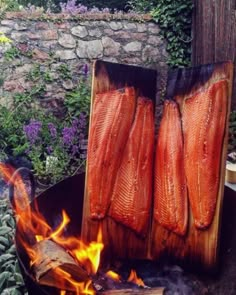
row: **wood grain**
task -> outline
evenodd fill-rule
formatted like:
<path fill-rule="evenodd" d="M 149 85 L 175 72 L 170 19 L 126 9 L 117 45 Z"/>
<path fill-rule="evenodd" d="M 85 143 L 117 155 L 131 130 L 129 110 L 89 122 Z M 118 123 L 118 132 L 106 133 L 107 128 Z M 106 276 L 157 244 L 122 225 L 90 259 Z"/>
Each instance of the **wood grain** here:
<path fill-rule="evenodd" d="M 192 30 L 193 34 L 192 49 L 192 65 L 199 65 L 209 63 L 220 62 L 230 60 L 234 61 L 235 65 L 236 49 L 236 0 L 214 0 L 202 1 L 194 0 L 193 19 Z M 233 90 L 232 105 L 235 110 L 236 107 L 236 75 L 234 75 Z M 236 66 L 234 69 L 234 74 L 236 74 Z"/>
<path fill-rule="evenodd" d="M 58 279 L 58 275 L 55 269 L 59 268 L 63 271 L 67 272 L 71 277 L 74 281 L 78 282 L 87 281 L 89 278 L 87 273 L 66 251 L 66 250 L 54 242 L 50 240 L 44 240 L 37 243 L 33 248 L 37 255 L 37 259 L 33 263 L 33 272 L 34 270 L 36 280 L 39 284 L 44 285 L 55 287 L 59 289 L 70 290 L 74 290 L 74 287 L 62 278 L 63 279 Z"/>
<path fill-rule="evenodd" d="M 160 287 L 158 288 L 147 288 L 133 289 L 129 289 L 113 290 L 105 291 L 97 294 L 102 295 L 160 295 L 164 294 L 164 288 Z"/>
<path fill-rule="evenodd" d="M 224 189 L 225 170 L 228 136 L 228 121 L 230 109 L 230 102 L 232 87 L 232 81 L 233 67 L 232 63 L 222 63 L 220 64 L 216 64 L 212 72 L 211 76 L 204 84 L 200 84 L 196 81 L 198 87 L 193 87 L 193 91 L 185 94 L 181 92 L 183 97 L 185 97 L 199 91 L 205 87 L 206 88 L 214 82 L 223 79 L 227 79 L 229 83 L 228 98 L 228 108 L 225 126 L 221 126 L 225 130 L 222 149 L 221 157 L 220 180 L 218 192 L 216 209 L 213 221 L 210 227 L 206 230 L 199 230 L 194 226 L 193 217 L 190 209 L 189 212 L 189 223 L 187 235 L 184 237 L 180 237 L 173 233 L 165 229 L 153 220 L 151 239 L 151 257 L 156 260 L 162 260 L 169 259 L 178 262 L 187 266 L 194 266 L 195 268 L 204 269 L 208 271 L 214 271 L 217 269 L 219 244 L 219 240 Z M 172 90 L 172 94 L 174 95 L 175 90 Z M 193 69 L 189 69 L 189 71 L 194 71 L 194 67 Z M 202 73 L 205 73 L 202 68 Z M 191 77 L 190 72 L 188 77 Z"/>
<path fill-rule="evenodd" d="M 112 218 L 107 217 L 100 221 L 92 220 L 90 216 L 89 202 L 87 190 L 87 172 L 86 174 L 85 189 L 83 213 L 82 232 L 82 238 L 88 242 L 96 240 L 98 229 L 101 225 L 103 237 L 103 242 L 105 245 L 102 255 L 104 261 L 111 261 L 118 258 L 135 258 L 144 259 L 148 257 L 149 247 L 149 235 L 145 238 L 140 237 L 128 228 L 116 222 Z M 151 98 L 155 106 L 156 92 L 156 71 L 139 67 L 112 63 L 100 61 L 95 61 L 93 68 L 92 95 L 91 98 L 91 109 L 90 113 L 92 114 L 93 110 L 93 102 L 96 94 L 111 90 L 118 89 L 128 86 L 134 87 L 137 96 L 139 95 Z"/>
<path fill-rule="evenodd" d="M 89 205 L 86 184 L 85 189 L 82 228 L 82 238 L 89 242 L 97 239 L 96 238 L 99 226 L 102 226 L 103 238 L 105 249 L 103 253 L 103 261 L 110 262 L 115 259 L 151 259 L 159 261 L 172 261 L 177 262 L 192 269 L 198 268 L 209 272 L 217 270 L 222 205 L 223 201 L 226 157 L 227 150 L 228 124 L 232 91 L 233 65 L 230 61 L 224 63 L 212 64 L 186 69 L 180 69 L 170 74 L 168 81 L 167 94 L 167 98 L 172 99 L 176 96 L 180 95 L 186 97 L 206 88 L 213 83 L 222 79 L 227 79 L 229 87 L 228 94 L 227 116 L 224 128 L 224 135 L 221 158 L 220 179 L 216 209 L 213 221 L 210 227 L 206 230 L 198 230 L 194 227 L 192 214 L 189 209 L 189 221 L 187 233 L 186 237 L 180 237 L 173 233 L 165 229 L 153 220 L 150 225 L 147 237 L 143 239 L 139 237 L 131 230 L 117 223 L 111 218 L 107 217 L 101 221 L 95 221 L 90 218 Z M 137 67 L 115 64 L 98 61 L 94 63 L 93 74 L 92 93 L 91 114 L 93 110 L 93 101 L 96 94 L 107 91 L 121 88 L 125 86 L 133 86 L 138 94 L 150 97 L 155 102 L 156 72 L 152 70 L 148 70 Z"/>

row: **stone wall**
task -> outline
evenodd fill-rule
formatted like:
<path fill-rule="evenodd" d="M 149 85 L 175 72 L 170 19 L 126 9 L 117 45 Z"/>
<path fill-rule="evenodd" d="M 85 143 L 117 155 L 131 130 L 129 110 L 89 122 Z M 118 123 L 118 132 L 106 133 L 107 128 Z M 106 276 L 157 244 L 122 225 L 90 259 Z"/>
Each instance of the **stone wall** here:
<path fill-rule="evenodd" d="M 70 91 L 78 85 L 80 76 L 83 70 L 84 64 L 91 65 L 92 60 L 99 59 L 115 62 L 138 65 L 151 68 L 158 68 L 160 72 L 165 73 L 167 56 L 166 45 L 160 35 L 160 31 L 158 27 L 154 22 L 147 20 L 114 19 L 110 20 L 100 18 L 99 20 L 94 19 L 85 19 L 77 20 L 70 18 L 47 16 L 47 18 L 37 17 L 28 17 L 17 14 L 9 13 L 1 22 L 0 31 L 14 42 L 10 45 L 0 47 L 1 54 L 0 63 L 1 70 L 0 77 L 0 90 L 1 98 L 0 103 L 6 101 L 5 97 L 9 97 L 14 93 L 24 93 L 31 90 L 39 82 L 36 77 L 32 77 L 32 73 L 38 69 L 41 73 L 45 73 L 44 88 L 39 98 L 41 105 L 54 108 L 60 106 L 66 92 Z M 67 66 L 72 76 L 62 75 L 58 69 Z M 12 48 L 17 47 L 15 53 Z"/>

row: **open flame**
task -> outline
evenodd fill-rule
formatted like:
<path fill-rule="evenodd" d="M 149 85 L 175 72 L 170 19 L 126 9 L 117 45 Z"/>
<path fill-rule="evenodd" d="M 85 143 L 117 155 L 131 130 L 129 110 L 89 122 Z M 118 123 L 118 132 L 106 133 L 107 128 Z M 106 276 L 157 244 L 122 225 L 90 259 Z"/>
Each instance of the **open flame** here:
<path fill-rule="evenodd" d="M 29 204 L 30 199 L 24 183 L 18 171 L 9 165 L 0 163 L 0 171 L 4 180 L 8 183 L 14 185 L 14 207 L 17 217 L 17 224 L 19 231 L 19 241 L 26 251 L 30 259 L 30 265 L 33 265 L 39 258 L 40 253 L 34 250 L 34 245 L 45 240 L 51 240 L 61 246 L 76 260 L 82 265 L 89 275 L 96 274 L 99 266 L 101 252 L 104 246 L 102 242 L 102 234 L 101 229 L 98 230 L 97 242 L 92 242 L 88 245 L 78 238 L 73 236 L 71 237 L 65 237 L 63 234 L 66 226 L 71 220 L 64 210 L 62 212 L 62 223 L 54 230 L 52 229 L 38 209 L 37 204 L 34 205 L 34 211 Z M 59 267 L 58 266 L 55 270 L 58 279 L 71 285 L 77 294 L 85 294 L 92 295 L 96 293 L 91 286 L 92 281 L 90 279 L 86 282 L 78 282 L 73 279 L 70 274 Z M 60 295 L 66 294 L 66 291 L 62 290 Z"/>
<path fill-rule="evenodd" d="M 18 238 L 21 245 L 26 251 L 30 259 L 30 266 L 34 266 L 41 258 L 41 251 L 36 251 L 34 246 L 48 240 L 48 241 L 52 241 L 59 245 L 68 252 L 73 259 L 86 270 L 88 277 L 87 281 L 79 282 L 74 279 L 71 274 L 60 267 L 53 269 L 56 280 L 61 282 L 60 284 L 61 288 L 60 295 L 66 295 L 68 285 L 72 288 L 77 295 L 83 294 L 90 295 L 94 295 L 95 291 L 92 286 L 92 281 L 89 276 L 96 274 L 98 270 L 100 262 L 100 254 L 104 247 L 102 240 L 102 231 L 100 227 L 97 236 L 97 240 L 87 245 L 80 239 L 74 236 L 66 237 L 64 235 L 65 227 L 70 223 L 70 218 L 64 210 L 62 212 L 62 221 L 54 231 L 47 222 L 42 214 L 40 213 L 36 202 L 31 206 L 28 204 L 30 199 L 27 190 L 18 170 L 15 170 L 14 168 L 7 164 L 0 163 L 0 173 L 5 181 L 10 184 L 14 185 L 14 208 L 17 216 Z M 145 287 L 144 282 L 139 278 L 134 270 L 132 270 L 127 281 L 135 284 L 139 286 Z M 111 270 L 106 273 L 106 276 L 117 282 L 123 281 L 120 275 Z"/>
<path fill-rule="evenodd" d="M 131 282 L 139 286 L 145 287 L 145 285 L 142 279 L 138 277 L 136 271 L 132 269 L 127 281 L 130 282 Z"/>
<path fill-rule="evenodd" d="M 117 282 L 120 282 L 121 280 L 121 276 L 115 272 L 111 270 L 110 270 L 106 272 L 106 276 Z"/>

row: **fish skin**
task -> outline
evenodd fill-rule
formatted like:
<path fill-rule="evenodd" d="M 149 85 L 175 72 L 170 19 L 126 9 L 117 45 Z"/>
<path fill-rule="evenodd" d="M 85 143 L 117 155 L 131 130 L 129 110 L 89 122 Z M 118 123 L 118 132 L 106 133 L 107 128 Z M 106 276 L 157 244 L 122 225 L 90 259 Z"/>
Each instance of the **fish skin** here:
<path fill-rule="evenodd" d="M 193 215 L 196 228 L 201 229 L 205 229 L 209 227 L 212 222 L 215 213 L 220 177 L 220 172 L 221 156 L 227 111 L 227 104 L 228 82 L 224 79 L 211 85 L 208 89 L 204 90 L 189 98 L 184 100 L 182 116 L 183 124 L 184 145 L 185 157 L 184 161 L 190 204 Z"/>
<path fill-rule="evenodd" d="M 140 96 L 138 99 L 135 117 L 123 155 L 122 160 L 116 179 L 112 196 L 112 200 L 108 215 L 110 216 L 116 221 L 126 226 L 142 236 L 146 236 L 150 218 L 150 214 L 152 197 L 153 171 L 154 136 L 154 125 L 153 102 L 149 99 Z"/>
<path fill-rule="evenodd" d="M 88 144 L 88 167 L 87 190 L 90 207 L 90 214 L 91 218 L 100 219 L 104 218 L 110 205 L 110 201 L 116 173 L 120 163 L 121 159 L 133 120 L 135 109 L 135 92 L 133 87 L 127 87 L 122 90 L 116 90 L 100 94 L 97 94 L 94 100 L 92 116 Z"/>
<path fill-rule="evenodd" d="M 154 176 L 154 219 L 165 228 L 177 234 L 182 236 L 186 234 L 188 219 L 188 204 L 186 184 L 186 180 L 184 170 L 183 138 L 180 113 L 176 102 L 172 101 L 166 100 L 164 105 L 163 116 L 160 125 L 157 146 L 156 145 Z"/>

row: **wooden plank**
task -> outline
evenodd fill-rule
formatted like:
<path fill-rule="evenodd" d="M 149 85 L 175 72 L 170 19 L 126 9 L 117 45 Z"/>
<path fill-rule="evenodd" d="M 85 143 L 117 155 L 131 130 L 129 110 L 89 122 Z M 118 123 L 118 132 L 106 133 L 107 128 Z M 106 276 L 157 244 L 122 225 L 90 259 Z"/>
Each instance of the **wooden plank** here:
<path fill-rule="evenodd" d="M 82 238 L 89 242 L 97 239 L 96 238 L 99 226 L 101 226 L 103 234 L 103 241 L 105 245 L 105 250 L 103 254 L 104 261 L 112 261 L 113 258 L 131 258 L 139 259 L 148 258 L 156 260 L 169 259 L 173 259 L 183 263 L 181 264 L 198 266 L 202 269 L 210 270 L 215 269 L 217 262 L 218 245 L 221 213 L 223 198 L 224 183 L 227 142 L 228 119 L 230 108 L 230 102 L 232 83 L 232 72 L 233 68 L 232 63 L 220 63 L 220 64 L 204 66 L 193 69 L 178 70 L 168 82 L 167 93 L 168 98 L 175 96 L 180 91 L 198 91 L 203 85 L 207 85 L 215 79 L 227 79 L 229 82 L 229 93 L 227 119 L 225 127 L 224 141 L 221 161 L 220 182 L 214 219 L 209 229 L 203 231 L 195 229 L 191 212 L 187 237 L 181 238 L 161 227 L 157 222 L 153 221 L 150 233 L 145 239 L 139 237 L 131 230 L 113 221 L 109 216 L 100 221 L 92 220 L 90 214 L 88 195 L 86 184 L 85 188 L 82 233 Z M 156 75 L 155 71 L 140 68 L 97 61 L 94 66 L 91 114 L 93 110 L 93 100 L 95 95 L 102 92 L 120 88 L 126 85 L 135 87 L 137 93 L 141 93 L 155 101 L 155 84 Z"/>
<path fill-rule="evenodd" d="M 173 260 L 190 267 L 192 266 L 209 271 L 214 271 L 216 268 L 218 260 L 219 239 L 221 220 L 221 216 L 224 188 L 225 172 L 225 168 L 227 149 L 228 120 L 230 111 L 230 100 L 232 92 L 232 77 L 233 67 L 232 63 L 223 63 L 212 66 L 205 66 L 187 70 L 179 70 L 179 73 L 172 76 L 173 81 L 169 80 L 169 84 L 173 89 L 168 89 L 168 96 L 172 98 L 183 90 L 187 92 L 192 91 L 199 91 L 203 85 L 210 85 L 211 81 L 224 79 L 228 80 L 229 89 L 228 98 L 228 109 L 226 123 L 222 127 L 225 131 L 222 150 L 220 177 L 220 181 L 217 199 L 216 209 L 213 221 L 209 228 L 206 230 L 199 230 L 195 228 L 191 211 L 189 209 L 189 216 L 190 218 L 188 231 L 186 236 L 181 237 L 165 229 L 154 220 L 152 225 L 151 244 L 151 256 L 156 260 Z"/>
<path fill-rule="evenodd" d="M 164 288 L 160 287 L 158 288 L 148 288 L 130 289 L 126 289 L 114 290 L 110 290 L 99 293 L 97 294 L 104 295 L 160 295 L 164 294 Z"/>
<path fill-rule="evenodd" d="M 112 261 L 113 258 L 147 258 L 148 255 L 149 237 L 143 238 L 139 237 L 131 230 L 117 223 L 111 217 L 105 217 L 102 221 L 91 220 L 90 215 L 89 202 L 87 188 L 87 181 L 88 173 L 86 173 L 85 191 L 84 200 L 82 232 L 82 238 L 88 242 L 96 240 L 96 238 L 99 226 L 102 226 L 103 242 L 105 246 L 103 253 L 103 261 Z M 134 86 L 137 95 L 142 95 L 153 100 L 154 104 L 156 99 L 156 71 L 133 66 L 123 65 L 100 61 L 96 61 L 93 68 L 93 73 L 91 107 L 90 115 L 93 111 L 93 102 L 96 94 L 128 86 Z"/>
<path fill-rule="evenodd" d="M 235 61 L 236 51 L 236 33 L 235 31 L 236 27 L 235 14 L 236 4 L 235 0 L 216 0 L 201 1 L 195 0 L 194 5 L 192 29 L 194 38 L 192 42 L 192 65 L 197 65 L 209 63 L 226 61 L 228 60 Z M 234 91 L 233 92 L 232 103 L 233 109 L 236 109 L 236 75 L 234 75 L 233 87 Z M 233 71 L 236 71 L 235 67 Z"/>

